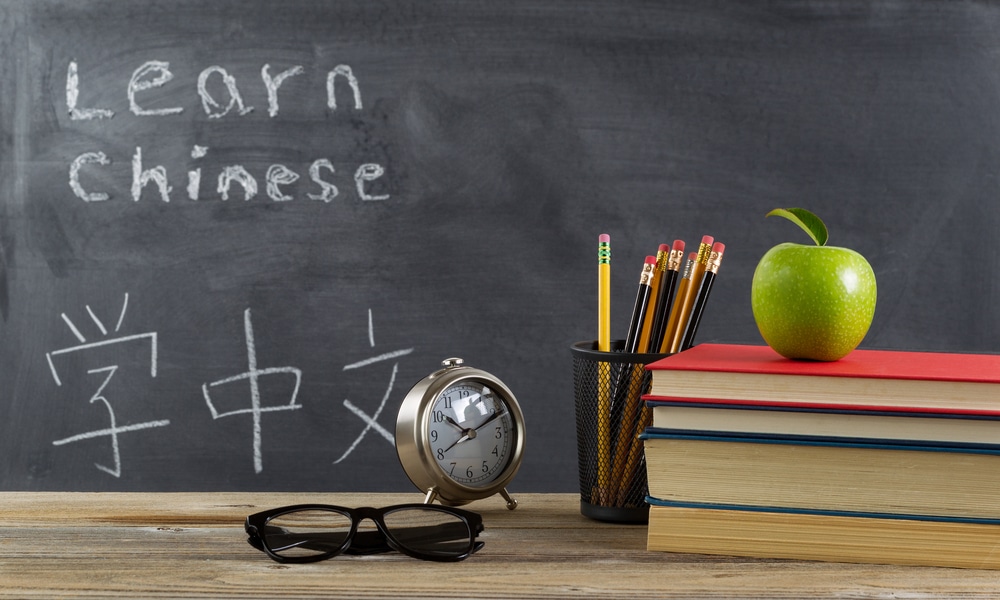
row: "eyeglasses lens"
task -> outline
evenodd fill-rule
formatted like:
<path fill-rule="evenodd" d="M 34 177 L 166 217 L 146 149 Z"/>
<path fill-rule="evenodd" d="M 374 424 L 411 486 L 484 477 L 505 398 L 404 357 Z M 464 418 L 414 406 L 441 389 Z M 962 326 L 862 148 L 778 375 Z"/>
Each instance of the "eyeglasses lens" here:
<path fill-rule="evenodd" d="M 288 558 L 298 558 L 315 556 L 337 552 L 344 543 L 350 532 L 352 520 L 349 515 L 329 510 L 301 510 L 277 516 L 268 521 L 264 534 L 267 546 L 277 555 Z"/>
<path fill-rule="evenodd" d="M 384 523 L 398 543 L 415 552 L 443 557 L 457 557 L 470 552 L 473 544 L 473 533 L 466 521 L 457 515 L 427 507 L 409 507 L 388 511 L 384 516 Z"/>

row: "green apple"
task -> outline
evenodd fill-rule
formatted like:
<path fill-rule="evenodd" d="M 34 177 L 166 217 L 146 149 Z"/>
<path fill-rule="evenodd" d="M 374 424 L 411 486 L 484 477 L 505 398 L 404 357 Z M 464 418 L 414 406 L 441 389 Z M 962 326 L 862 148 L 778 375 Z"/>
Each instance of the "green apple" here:
<path fill-rule="evenodd" d="M 759 330 L 766 343 L 783 356 L 794 359 L 834 361 L 844 357 L 858 346 L 870 328 L 876 305 L 876 279 L 870 264 L 862 255 L 851 249 L 826 245 L 828 236 L 826 227 L 818 217 L 804 208 L 774 209 L 767 216 L 782 216 L 798 224 L 813 238 L 814 245 L 781 243 L 767 251 L 759 261 L 752 279 L 751 300 L 753 314 Z"/>

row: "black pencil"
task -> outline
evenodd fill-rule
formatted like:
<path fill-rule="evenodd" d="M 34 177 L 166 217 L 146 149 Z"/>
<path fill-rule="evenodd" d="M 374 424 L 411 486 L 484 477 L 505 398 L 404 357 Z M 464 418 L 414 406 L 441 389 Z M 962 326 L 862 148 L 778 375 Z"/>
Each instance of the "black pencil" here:
<path fill-rule="evenodd" d="M 715 278 L 719 270 L 725 247 L 723 243 L 715 242 L 712 248 L 691 314 L 682 339 L 680 350 L 686 350 L 692 346 L 703 312 Z"/>
<path fill-rule="evenodd" d="M 647 256 L 641 273 L 637 295 L 626 340 L 624 351 L 632 354 L 638 350 L 641 331 L 651 293 L 651 283 L 653 278 L 656 261 L 655 256 Z"/>
<path fill-rule="evenodd" d="M 676 290 L 676 284 L 684 259 L 684 240 L 674 240 L 667 262 L 666 269 L 661 275 L 654 317 L 648 346 L 649 352 L 658 352 L 667 329 L 668 321 Z"/>

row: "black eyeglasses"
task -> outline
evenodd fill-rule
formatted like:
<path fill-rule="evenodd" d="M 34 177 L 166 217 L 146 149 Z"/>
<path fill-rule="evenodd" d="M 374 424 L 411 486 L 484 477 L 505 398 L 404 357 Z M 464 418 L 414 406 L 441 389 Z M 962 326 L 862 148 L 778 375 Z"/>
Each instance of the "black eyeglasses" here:
<path fill-rule="evenodd" d="M 302 563 L 324 560 L 340 554 L 370 554 L 397 551 L 417 559 L 446 562 L 463 560 L 483 547 L 484 543 L 475 539 L 483 531 L 482 518 L 476 513 L 448 506 L 424 504 L 401 504 L 378 509 L 367 507 L 354 509 L 330 505 L 304 504 L 273 509 L 248 516 L 245 525 L 249 543 L 277 562 Z M 365 527 L 366 519 L 374 523 L 376 528 Z"/>

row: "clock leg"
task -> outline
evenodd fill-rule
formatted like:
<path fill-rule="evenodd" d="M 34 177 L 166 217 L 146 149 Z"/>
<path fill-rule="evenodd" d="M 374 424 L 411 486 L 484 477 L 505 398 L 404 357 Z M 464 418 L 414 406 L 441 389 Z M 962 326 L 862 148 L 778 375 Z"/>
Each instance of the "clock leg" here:
<path fill-rule="evenodd" d="M 516 499 L 512 498 L 505 488 L 500 490 L 500 493 L 505 500 L 506 501 L 506 505 L 509 510 L 513 510 L 517 507 L 518 503 Z"/>
<path fill-rule="evenodd" d="M 438 493 L 436 487 L 430 487 L 427 492 L 424 500 L 424 504 L 432 504 L 437 497 Z"/>

